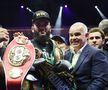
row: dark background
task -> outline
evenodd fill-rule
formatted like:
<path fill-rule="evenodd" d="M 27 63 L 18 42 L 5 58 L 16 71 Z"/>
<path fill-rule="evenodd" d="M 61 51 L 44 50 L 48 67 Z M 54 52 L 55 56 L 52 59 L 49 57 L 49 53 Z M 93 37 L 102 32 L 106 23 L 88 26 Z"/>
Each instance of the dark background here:
<path fill-rule="evenodd" d="M 108 16 L 108 0 L 0 0 L 0 24 L 4 27 L 30 27 L 31 25 L 32 13 L 26 10 L 26 7 L 28 7 L 34 12 L 41 9 L 46 11 L 50 14 L 52 22 L 53 27 L 54 25 L 56 20 L 59 12 L 59 8 L 61 4 L 62 6 L 66 4 L 68 5 L 69 12 L 67 14 L 64 10 L 62 16 L 62 26 L 68 27 L 69 26 L 75 22 L 78 21 L 80 21 L 84 23 L 89 26 L 97 26 L 98 24 L 102 19 L 98 12 L 97 11 L 94 7 L 96 4 L 102 12 L 107 18 Z M 24 5 L 24 8 L 22 9 L 19 7 L 22 5 Z"/>

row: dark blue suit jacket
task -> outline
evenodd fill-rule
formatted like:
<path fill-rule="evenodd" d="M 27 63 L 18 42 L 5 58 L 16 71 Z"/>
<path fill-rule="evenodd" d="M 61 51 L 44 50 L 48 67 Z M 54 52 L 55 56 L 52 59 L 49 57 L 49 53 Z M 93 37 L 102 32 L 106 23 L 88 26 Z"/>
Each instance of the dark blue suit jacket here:
<path fill-rule="evenodd" d="M 77 88 L 77 90 L 105 90 L 105 88 L 108 83 L 108 60 L 107 60 L 105 55 L 102 51 L 91 46 L 87 44 L 81 53 L 81 55 L 80 55 L 76 65 L 74 69 L 72 71 L 73 75 L 74 74 L 76 82 Z M 71 62 L 73 61 L 71 61 L 72 57 L 72 53 L 71 50 L 68 50 L 66 53 L 65 57 L 63 57 Z"/>

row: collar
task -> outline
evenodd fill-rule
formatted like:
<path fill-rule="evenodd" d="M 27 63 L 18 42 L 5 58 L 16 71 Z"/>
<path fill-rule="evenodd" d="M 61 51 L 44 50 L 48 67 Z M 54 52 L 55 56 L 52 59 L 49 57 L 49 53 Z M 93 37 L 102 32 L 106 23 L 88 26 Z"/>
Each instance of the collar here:
<path fill-rule="evenodd" d="M 82 46 L 84 47 L 81 47 L 77 53 L 81 53 L 84 48 L 87 44 L 87 42 Z M 73 47 L 71 47 L 71 49 L 72 53 L 76 54 Z"/>

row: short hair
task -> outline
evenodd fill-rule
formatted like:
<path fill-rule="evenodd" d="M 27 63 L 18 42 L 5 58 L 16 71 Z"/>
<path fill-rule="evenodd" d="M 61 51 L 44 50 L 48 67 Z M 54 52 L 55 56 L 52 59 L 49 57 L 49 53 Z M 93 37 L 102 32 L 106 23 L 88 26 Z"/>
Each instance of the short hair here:
<path fill-rule="evenodd" d="M 104 28 L 103 31 L 106 37 L 107 35 L 108 37 L 108 27 L 106 28 Z"/>
<path fill-rule="evenodd" d="M 89 31 L 89 33 L 98 32 L 101 34 L 103 40 L 104 38 L 105 40 L 105 34 L 102 29 L 101 29 L 97 27 L 93 27 L 95 28 L 91 28 Z"/>
<path fill-rule="evenodd" d="M 67 42 L 65 38 L 65 37 L 60 36 L 56 35 L 52 37 L 53 40 L 61 42 L 66 44 L 67 46 Z"/>
<path fill-rule="evenodd" d="M 100 22 L 98 26 L 99 28 L 103 30 L 103 29 L 108 28 L 108 19 L 104 19 L 101 21 Z"/>
<path fill-rule="evenodd" d="M 88 31 L 88 28 L 87 27 L 84 23 L 80 22 L 75 22 L 77 23 L 72 24 L 70 28 L 70 29 L 74 27 L 81 28 L 83 28 L 85 33 L 89 32 Z"/>

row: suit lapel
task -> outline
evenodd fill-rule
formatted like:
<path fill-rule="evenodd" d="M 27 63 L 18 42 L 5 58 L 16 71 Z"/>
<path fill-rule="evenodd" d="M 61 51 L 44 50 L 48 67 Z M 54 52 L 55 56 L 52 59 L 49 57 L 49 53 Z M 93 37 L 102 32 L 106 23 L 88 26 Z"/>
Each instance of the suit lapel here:
<path fill-rule="evenodd" d="M 80 55 L 76 64 L 75 67 L 72 72 L 76 72 L 80 66 L 84 61 L 87 56 L 89 56 L 89 47 L 88 49 L 89 45 L 86 45 L 82 52 L 81 51 L 81 55 Z"/>
<path fill-rule="evenodd" d="M 72 60 L 73 54 L 71 50 L 70 49 L 66 52 L 65 59 L 68 60 L 71 64 Z"/>

